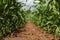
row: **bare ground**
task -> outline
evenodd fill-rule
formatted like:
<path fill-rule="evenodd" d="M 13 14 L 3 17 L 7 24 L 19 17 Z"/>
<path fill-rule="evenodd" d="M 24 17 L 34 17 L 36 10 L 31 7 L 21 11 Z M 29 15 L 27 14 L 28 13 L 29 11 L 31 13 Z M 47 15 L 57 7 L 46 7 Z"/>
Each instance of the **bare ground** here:
<path fill-rule="evenodd" d="M 49 33 L 45 31 L 40 28 L 36 27 L 35 25 L 30 22 L 26 23 L 24 27 L 16 31 L 10 35 L 9 35 L 3 39 L 6 40 L 60 40 L 60 39 L 56 38 L 53 34 L 49 34 Z"/>

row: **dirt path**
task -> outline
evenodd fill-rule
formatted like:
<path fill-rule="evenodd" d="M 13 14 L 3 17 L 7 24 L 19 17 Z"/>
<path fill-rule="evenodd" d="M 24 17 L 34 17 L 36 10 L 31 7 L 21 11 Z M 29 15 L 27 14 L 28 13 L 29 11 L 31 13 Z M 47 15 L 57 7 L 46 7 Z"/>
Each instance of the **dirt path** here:
<path fill-rule="evenodd" d="M 25 28 L 22 28 L 17 31 L 13 33 L 9 36 L 6 37 L 5 40 L 60 40 L 58 39 L 57 38 L 52 35 L 54 34 L 50 34 L 45 31 L 43 31 L 43 30 L 36 27 L 31 23 L 29 22 L 23 27 Z"/>

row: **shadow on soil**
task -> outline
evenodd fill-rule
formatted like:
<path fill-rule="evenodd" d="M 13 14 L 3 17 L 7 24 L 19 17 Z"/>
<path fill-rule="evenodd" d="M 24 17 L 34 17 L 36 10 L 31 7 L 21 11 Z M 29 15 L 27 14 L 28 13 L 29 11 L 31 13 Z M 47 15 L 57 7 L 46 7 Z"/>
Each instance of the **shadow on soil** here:
<path fill-rule="evenodd" d="M 4 40 L 4 38 L 2 37 L 0 37 L 0 40 Z"/>
<path fill-rule="evenodd" d="M 19 30 L 22 28 L 19 28 L 19 29 L 14 31 L 10 34 L 5 35 L 1 37 L 0 36 L 0 40 L 6 40 L 3 38 L 8 37 L 17 37 L 17 34 L 26 30 Z M 23 28 L 25 27 L 21 27 Z"/>

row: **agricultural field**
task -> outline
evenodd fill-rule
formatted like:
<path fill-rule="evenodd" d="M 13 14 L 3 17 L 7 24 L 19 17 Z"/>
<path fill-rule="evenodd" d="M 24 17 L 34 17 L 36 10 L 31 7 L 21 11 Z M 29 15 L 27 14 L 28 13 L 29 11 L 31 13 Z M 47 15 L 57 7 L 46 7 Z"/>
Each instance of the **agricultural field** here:
<path fill-rule="evenodd" d="M 27 4 L 22 3 L 17 1 L 18 0 L 0 0 L 0 40 L 60 40 L 60 0 L 41 0 L 32 2 L 35 3 L 29 8 L 28 9 L 27 7 L 29 6 L 29 5 L 25 8 L 27 8 L 27 9 L 28 10 L 22 8 L 24 7 L 22 6 L 27 5 Z"/>

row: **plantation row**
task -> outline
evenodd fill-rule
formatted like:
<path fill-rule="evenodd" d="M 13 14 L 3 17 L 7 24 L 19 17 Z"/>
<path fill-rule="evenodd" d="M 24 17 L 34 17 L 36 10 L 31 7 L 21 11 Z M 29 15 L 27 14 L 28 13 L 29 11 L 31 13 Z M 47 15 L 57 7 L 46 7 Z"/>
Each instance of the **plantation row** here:
<path fill-rule="evenodd" d="M 27 10 L 28 11 L 20 9 L 22 8 L 22 4 L 18 2 L 15 0 L 0 0 L 0 36 L 2 36 L 10 33 L 14 31 L 15 29 L 16 31 L 19 27 L 23 27 L 21 26 L 23 25 L 28 21 L 30 21 L 39 27 L 45 29 L 43 30 L 47 30 L 49 33 L 53 33 L 57 36 L 60 36 L 60 2 L 59 4 L 60 1 L 58 0 L 40 0 L 40 1 L 37 6 L 33 6 L 37 9 L 33 11 Z"/>

